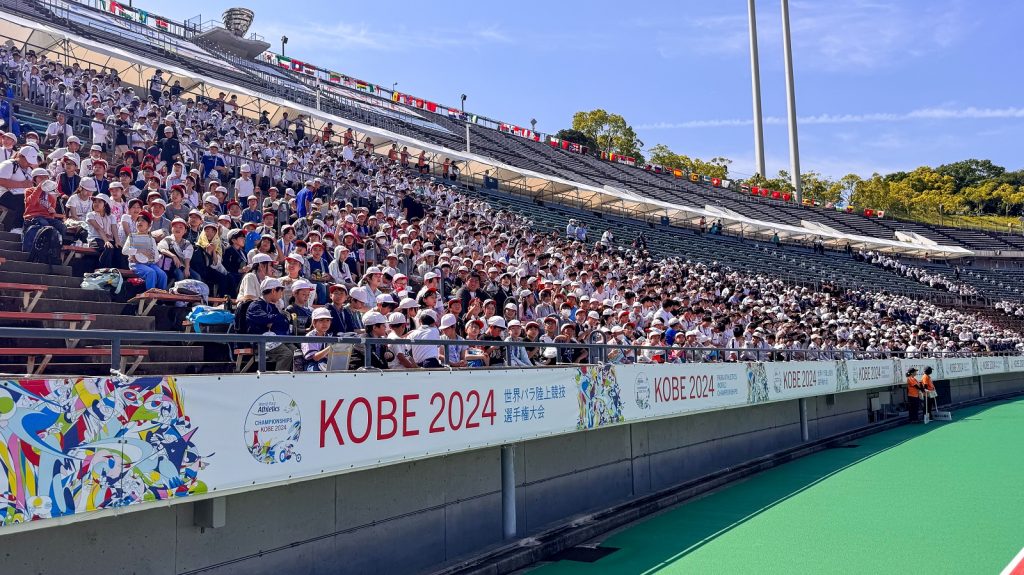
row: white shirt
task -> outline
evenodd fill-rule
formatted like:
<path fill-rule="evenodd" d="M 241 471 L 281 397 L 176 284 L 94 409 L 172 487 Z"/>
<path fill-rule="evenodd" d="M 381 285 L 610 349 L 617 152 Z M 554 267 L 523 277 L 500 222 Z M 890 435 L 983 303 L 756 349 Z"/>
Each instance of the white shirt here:
<path fill-rule="evenodd" d="M 421 364 L 428 359 L 439 359 L 439 350 L 437 346 L 429 345 L 416 345 L 412 347 L 412 354 L 413 360 L 417 365 Z M 412 340 L 441 340 L 441 332 L 434 326 L 418 328 L 408 333 L 405 337 Z"/>
<path fill-rule="evenodd" d="M 30 171 L 22 168 L 14 158 L 0 163 L 0 179 L 9 179 L 21 182 L 25 182 L 26 186 L 15 188 L 7 190 L 11 193 L 17 195 L 24 195 L 26 189 L 30 183 Z"/>

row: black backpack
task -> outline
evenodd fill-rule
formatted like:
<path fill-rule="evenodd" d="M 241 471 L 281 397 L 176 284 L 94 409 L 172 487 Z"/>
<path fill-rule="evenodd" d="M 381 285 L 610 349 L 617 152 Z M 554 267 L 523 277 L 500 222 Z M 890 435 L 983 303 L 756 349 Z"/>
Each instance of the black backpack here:
<path fill-rule="evenodd" d="M 29 255 L 28 262 L 35 262 L 52 265 L 58 265 L 61 263 L 62 239 L 60 232 L 52 226 L 44 226 L 37 231 L 33 241 Z"/>

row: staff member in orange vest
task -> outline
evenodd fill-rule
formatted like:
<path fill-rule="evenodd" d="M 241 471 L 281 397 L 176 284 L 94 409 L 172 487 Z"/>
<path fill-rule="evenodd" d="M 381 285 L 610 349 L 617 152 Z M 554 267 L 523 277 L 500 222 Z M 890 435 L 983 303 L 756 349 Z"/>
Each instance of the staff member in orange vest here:
<path fill-rule="evenodd" d="M 922 396 L 925 412 L 930 414 L 937 410 L 937 398 L 932 396 L 935 391 L 935 387 L 932 381 L 931 374 L 934 370 L 929 366 L 924 369 L 924 374 L 921 380 L 921 384 L 924 388 Z"/>
<path fill-rule="evenodd" d="M 924 387 L 915 376 L 917 372 L 917 368 L 910 368 L 906 373 L 907 378 L 908 394 L 909 414 L 910 422 L 920 422 L 920 417 L 921 399 L 923 395 Z"/>

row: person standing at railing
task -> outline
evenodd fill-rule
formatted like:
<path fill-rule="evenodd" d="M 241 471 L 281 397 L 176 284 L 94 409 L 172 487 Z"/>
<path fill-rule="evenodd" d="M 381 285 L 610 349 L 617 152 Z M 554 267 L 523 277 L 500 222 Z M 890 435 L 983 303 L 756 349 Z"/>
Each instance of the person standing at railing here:
<path fill-rule="evenodd" d="M 110 127 L 107 123 L 107 111 L 101 107 L 94 110 L 94 118 L 91 124 L 92 144 L 100 146 L 100 151 L 104 153 L 108 151 L 110 145 L 109 140 Z"/>
<path fill-rule="evenodd" d="M 158 102 L 160 101 L 165 83 L 164 79 L 162 75 L 162 70 L 158 69 L 157 68 L 148 83 L 148 88 L 150 95 L 153 100 Z"/>

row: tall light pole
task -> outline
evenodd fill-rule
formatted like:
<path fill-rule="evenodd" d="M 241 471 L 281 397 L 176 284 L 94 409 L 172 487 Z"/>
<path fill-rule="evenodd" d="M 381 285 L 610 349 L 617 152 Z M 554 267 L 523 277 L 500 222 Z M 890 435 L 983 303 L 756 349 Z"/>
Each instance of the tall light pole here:
<path fill-rule="evenodd" d="M 761 103 L 758 47 L 756 25 L 756 17 L 755 0 L 748 0 L 748 11 L 750 48 L 753 112 L 753 119 L 755 154 L 755 173 L 766 178 L 765 168 L 764 147 Z"/>
<path fill-rule="evenodd" d="M 802 203 L 802 193 L 800 176 L 797 119 L 793 70 L 788 0 L 781 0 L 783 35 L 783 41 L 785 65 L 789 140 L 791 171 L 792 184 L 794 188 L 795 200 L 798 204 Z"/>

